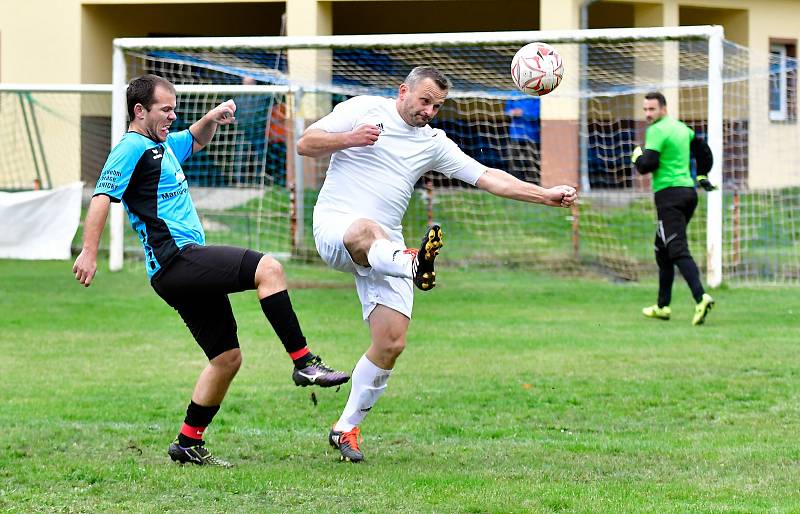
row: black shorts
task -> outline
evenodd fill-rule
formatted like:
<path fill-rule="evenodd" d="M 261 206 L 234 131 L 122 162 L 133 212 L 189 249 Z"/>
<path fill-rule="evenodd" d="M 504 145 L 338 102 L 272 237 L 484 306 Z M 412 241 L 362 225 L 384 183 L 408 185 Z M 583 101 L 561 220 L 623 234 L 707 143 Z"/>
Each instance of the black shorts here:
<path fill-rule="evenodd" d="M 257 266 L 263 254 L 252 250 L 237 247 L 188 245 L 181 249 L 175 257 L 151 279 L 151 284 L 156 293 L 178 312 L 209 360 L 230 349 L 238 348 L 237 326 L 228 297 L 229 293 L 255 289 L 254 279 Z"/>
<path fill-rule="evenodd" d="M 695 211 L 698 201 L 696 190 L 690 187 L 671 187 L 655 192 L 655 202 L 658 218 L 658 225 L 655 240 L 656 253 L 666 251 L 670 261 L 683 257 L 690 256 L 686 228 Z"/>

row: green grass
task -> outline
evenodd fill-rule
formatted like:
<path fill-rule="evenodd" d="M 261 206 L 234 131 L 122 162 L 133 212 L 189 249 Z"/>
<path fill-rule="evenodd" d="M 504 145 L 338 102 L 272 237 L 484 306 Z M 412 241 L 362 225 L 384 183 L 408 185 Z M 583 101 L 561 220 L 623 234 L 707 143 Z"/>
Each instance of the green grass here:
<path fill-rule="evenodd" d="M 638 311 L 654 299 L 655 283 L 615 284 L 593 279 L 565 279 L 522 271 L 441 269 L 437 290 L 418 296 L 407 349 L 399 361 L 388 390 L 364 423 L 366 462 L 361 465 L 339 463 L 326 441 L 327 429 L 337 417 L 349 391 L 316 390 L 317 407 L 310 400 L 310 390 L 295 387 L 290 381 L 290 363 L 262 316 L 252 293 L 233 295 L 245 363 L 207 437 L 214 452 L 237 463 L 233 470 L 180 467 L 169 461 L 165 449 L 179 428 L 194 381 L 204 365 L 203 356 L 176 314 L 150 290 L 139 264 L 114 275 L 102 270 L 91 289 L 80 288 L 71 275 L 69 262 L 0 262 L 0 511 L 19 512 L 577 512 L 800 512 L 800 363 L 797 356 L 798 289 L 725 289 L 713 292 L 719 303 L 703 327 L 690 326 L 692 303 L 684 283 L 676 282 L 671 322 L 645 320 Z M 335 367 L 351 368 L 369 343 L 349 276 L 317 267 L 289 265 L 286 271 L 297 286 L 291 294 L 311 346 Z"/>

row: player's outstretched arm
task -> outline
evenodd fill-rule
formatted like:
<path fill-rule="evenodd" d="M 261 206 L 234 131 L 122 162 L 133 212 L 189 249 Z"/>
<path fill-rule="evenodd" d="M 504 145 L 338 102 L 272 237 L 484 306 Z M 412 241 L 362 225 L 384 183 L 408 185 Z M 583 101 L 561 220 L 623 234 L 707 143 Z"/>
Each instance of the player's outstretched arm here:
<path fill-rule="evenodd" d="M 194 139 L 193 148 L 192 148 L 194 154 L 210 143 L 219 125 L 228 125 L 235 122 L 235 116 L 236 106 L 234 100 L 230 99 L 211 110 L 207 113 L 198 121 L 191 125 L 189 129 Z"/>
<path fill-rule="evenodd" d="M 378 139 L 380 131 L 376 125 L 363 124 L 350 131 L 344 132 L 328 132 L 322 129 L 310 128 L 305 131 L 302 137 L 298 140 L 297 151 L 299 155 L 317 158 L 328 156 L 337 151 L 348 148 L 374 145 Z"/>
<path fill-rule="evenodd" d="M 76 279 L 85 287 L 89 287 L 95 275 L 97 268 L 96 263 L 100 237 L 104 229 L 109 210 L 110 203 L 110 199 L 107 195 L 100 194 L 92 198 L 84 224 L 83 230 L 84 230 L 82 251 L 76 259 L 72 269 Z"/>
<path fill-rule="evenodd" d="M 520 180 L 501 170 L 489 168 L 481 176 L 476 183 L 477 187 L 495 195 L 515 200 L 558 207 L 571 207 L 577 199 L 577 192 L 574 187 L 566 185 L 560 185 L 549 188 L 544 188 L 537 185 Z"/>

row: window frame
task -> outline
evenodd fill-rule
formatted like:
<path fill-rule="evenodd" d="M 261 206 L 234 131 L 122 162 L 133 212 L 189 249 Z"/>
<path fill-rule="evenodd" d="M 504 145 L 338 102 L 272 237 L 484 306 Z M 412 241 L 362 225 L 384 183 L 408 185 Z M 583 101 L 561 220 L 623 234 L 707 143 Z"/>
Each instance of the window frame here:
<path fill-rule="evenodd" d="M 773 91 L 772 77 L 770 73 L 770 82 L 768 88 L 768 104 L 770 121 L 779 122 L 793 122 L 797 120 L 797 110 L 796 89 L 797 75 L 796 66 L 790 68 L 787 64 L 788 60 L 796 57 L 797 40 L 788 39 L 769 38 L 769 61 L 768 66 L 771 72 L 772 67 L 774 63 L 773 59 L 777 59 L 778 71 L 778 81 L 779 109 L 773 109 Z"/>

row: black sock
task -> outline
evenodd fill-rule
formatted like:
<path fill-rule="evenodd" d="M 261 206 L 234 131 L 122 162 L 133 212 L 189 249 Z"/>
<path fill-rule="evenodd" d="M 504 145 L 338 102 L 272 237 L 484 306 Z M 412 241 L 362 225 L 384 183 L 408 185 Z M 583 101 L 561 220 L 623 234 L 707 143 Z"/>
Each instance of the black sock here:
<path fill-rule="evenodd" d="M 308 366 L 310 361 L 316 357 L 312 352 L 308 351 L 306 354 L 293 360 L 293 362 L 296 368 L 302 369 Z"/>
<path fill-rule="evenodd" d="M 219 410 L 221 406 L 202 406 L 191 401 L 187 409 L 184 424 L 178 436 L 178 442 L 180 446 L 187 447 L 196 445 L 202 443 L 202 433 L 211 422 L 216 414 Z M 191 437 L 199 434 L 189 434 L 188 427 L 200 429 L 200 433 L 198 437 Z"/>
<path fill-rule="evenodd" d="M 270 323 L 273 329 L 281 341 L 287 353 L 291 354 L 306 347 L 307 346 L 306 339 L 303 335 L 297 318 L 292 306 L 288 291 L 284 290 L 264 298 L 260 300 L 262 310 Z"/>
<path fill-rule="evenodd" d="M 682 257 L 677 260 L 676 263 L 680 272 L 686 281 L 697 304 L 701 301 L 705 291 L 701 283 L 699 271 L 694 261 L 691 257 Z"/>

